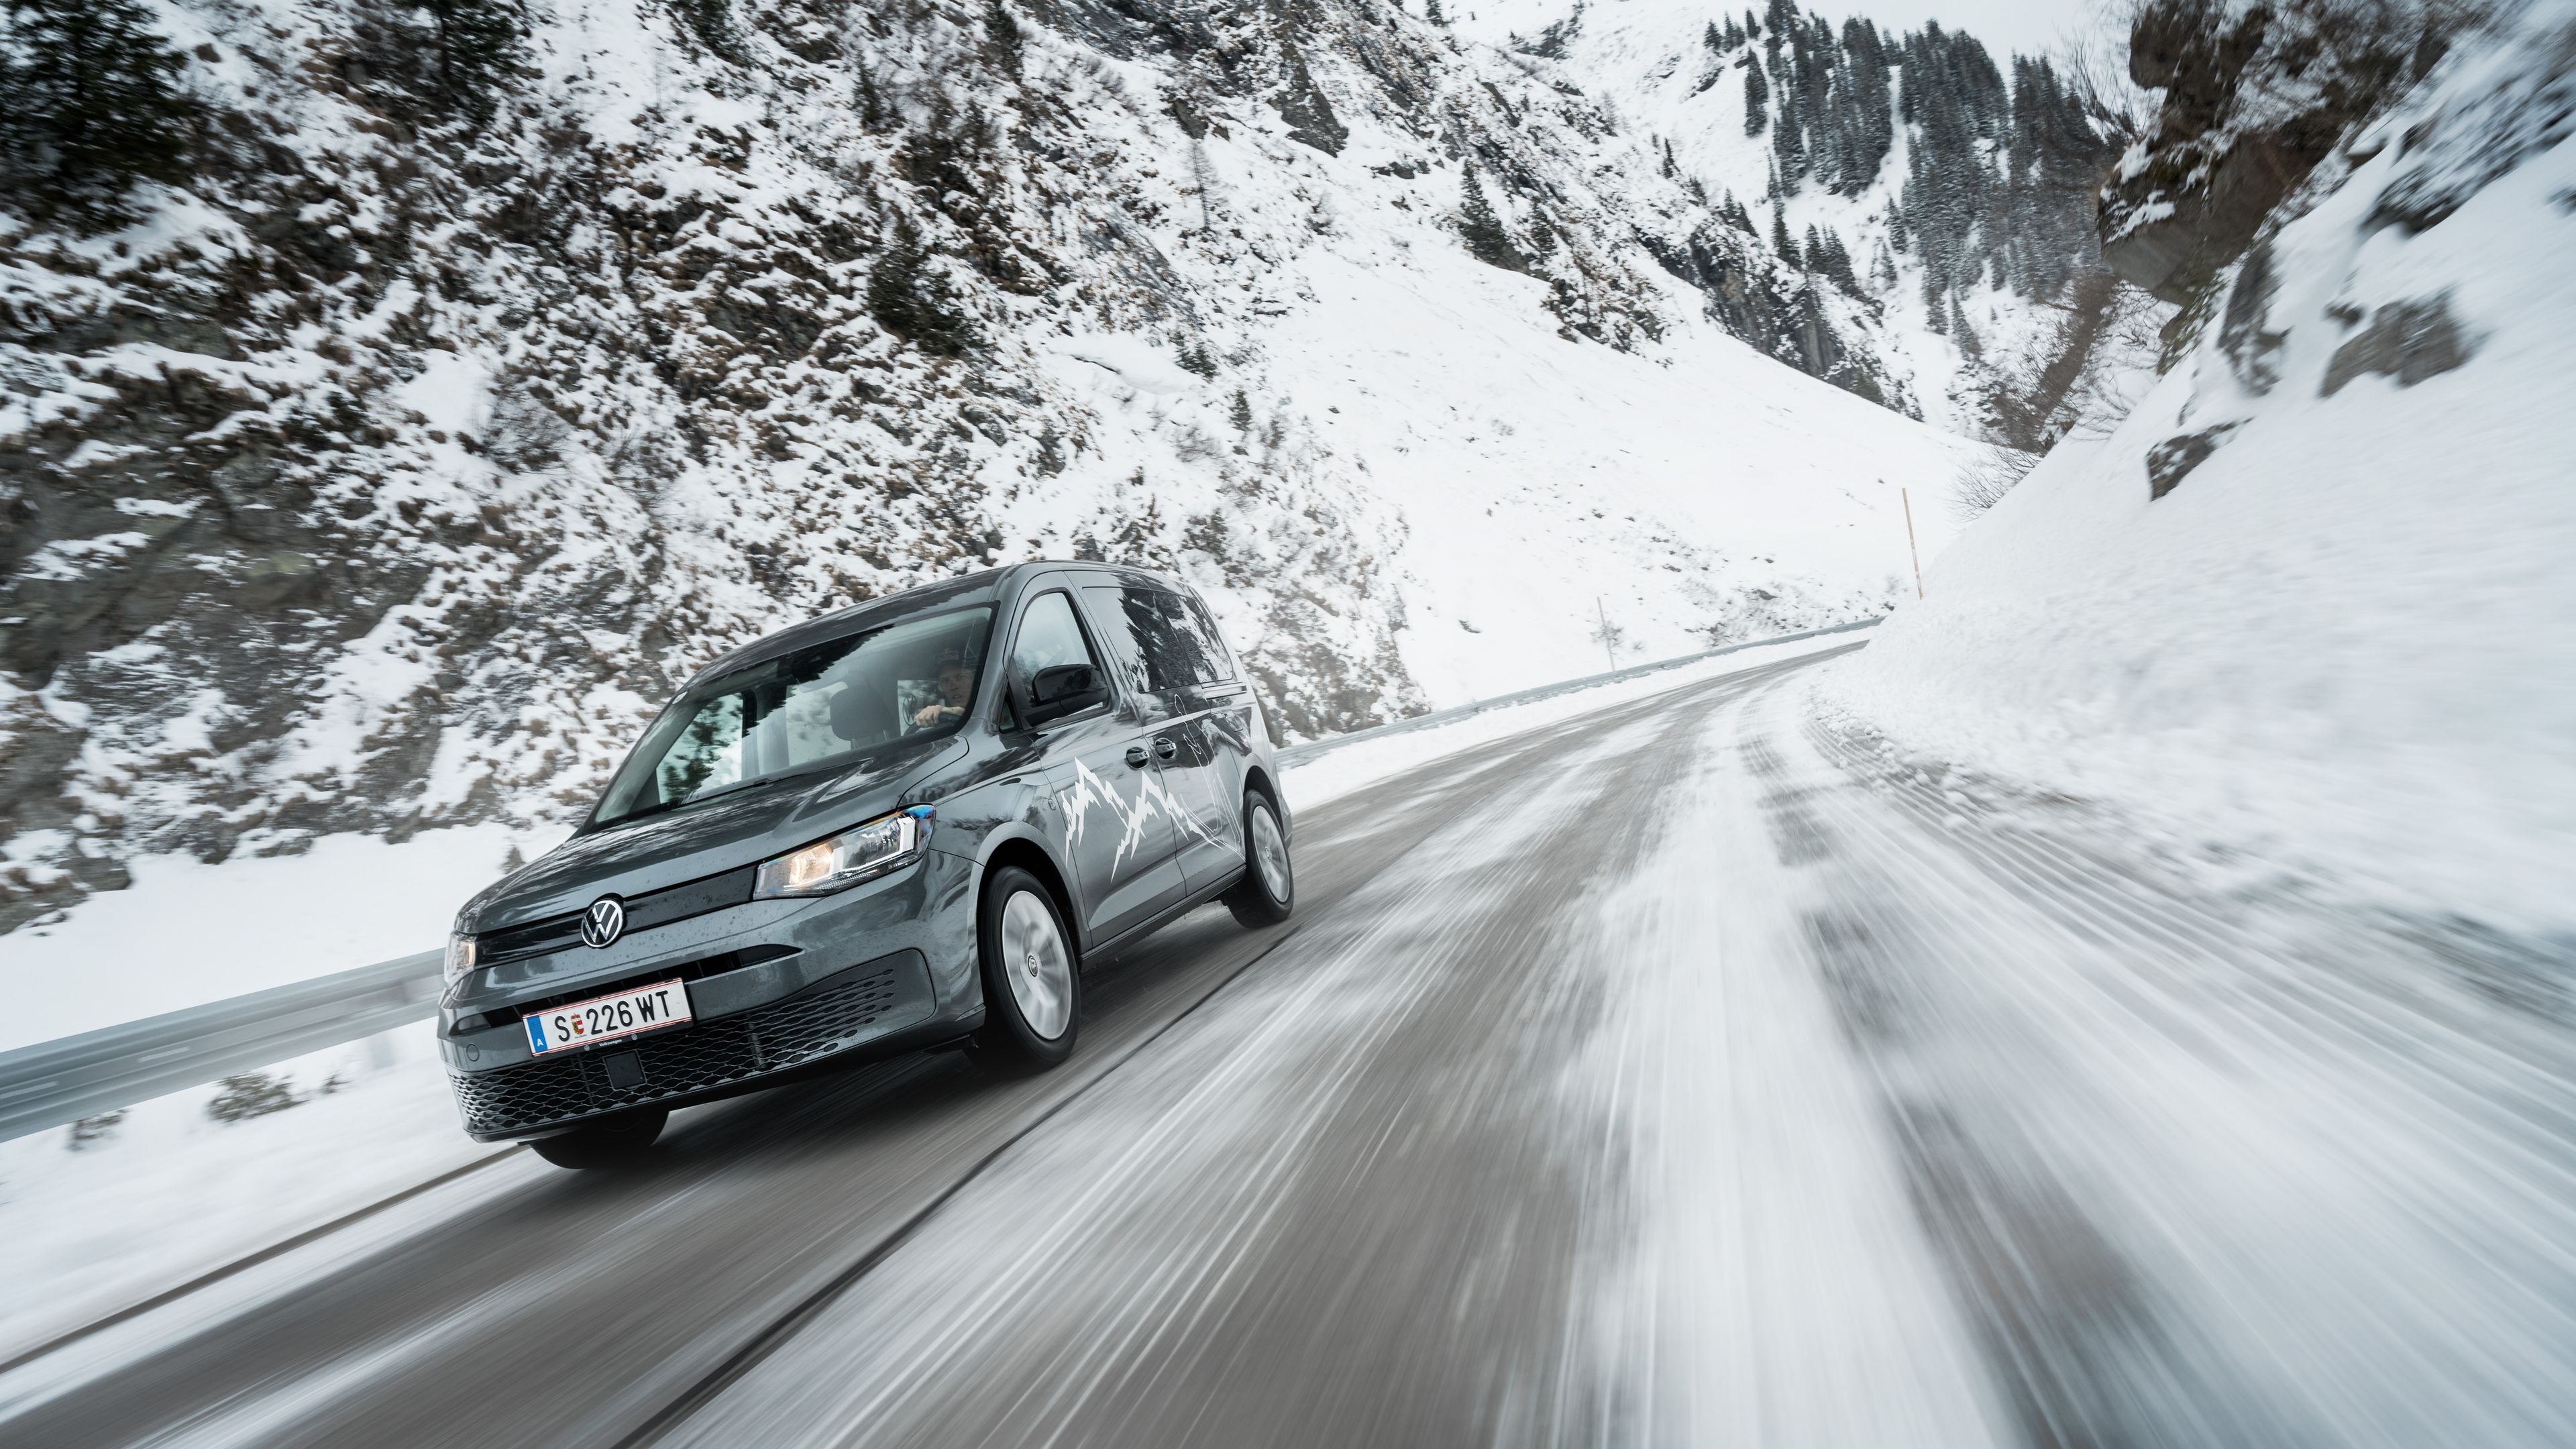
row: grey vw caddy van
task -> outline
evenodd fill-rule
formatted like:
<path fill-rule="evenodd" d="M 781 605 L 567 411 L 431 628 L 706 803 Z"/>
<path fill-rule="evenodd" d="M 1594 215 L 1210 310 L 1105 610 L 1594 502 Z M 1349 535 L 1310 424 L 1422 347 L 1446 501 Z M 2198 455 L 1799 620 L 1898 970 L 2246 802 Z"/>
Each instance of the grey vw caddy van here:
<path fill-rule="evenodd" d="M 712 662 L 656 717 L 571 840 L 480 893 L 460 911 L 448 952 L 439 1039 L 467 1130 L 477 1140 L 529 1139 L 550 1162 L 601 1166 L 650 1146 L 671 1108 L 770 1087 L 794 1075 L 924 1048 L 959 1044 L 1003 1068 L 1043 1069 L 1070 1054 L 1080 1023 L 1082 964 L 1214 899 L 1250 926 L 1285 920 L 1293 905 L 1289 819 L 1264 721 L 1244 672 L 1189 587 L 1140 569 L 1033 562 L 926 586 L 780 631 Z"/>

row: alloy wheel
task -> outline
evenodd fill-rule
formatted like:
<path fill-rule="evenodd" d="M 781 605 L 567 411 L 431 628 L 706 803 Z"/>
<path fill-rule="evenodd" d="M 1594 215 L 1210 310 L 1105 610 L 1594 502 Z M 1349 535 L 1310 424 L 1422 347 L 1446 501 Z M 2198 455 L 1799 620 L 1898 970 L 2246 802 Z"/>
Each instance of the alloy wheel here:
<path fill-rule="evenodd" d="M 1256 805 L 1251 811 L 1253 856 L 1265 886 L 1274 900 L 1285 901 L 1290 898 L 1291 878 L 1288 850 L 1274 813 L 1265 805 Z"/>
<path fill-rule="evenodd" d="M 1031 1032 L 1049 1041 L 1062 1035 L 1068 1024 L 1072 994 L 1071 955 L 1049 907 L 1036 893 L 1024 890 L 1014 893 L 1004 905 L 1001 921 L 1002 964 L 1014 1001 Z"/>

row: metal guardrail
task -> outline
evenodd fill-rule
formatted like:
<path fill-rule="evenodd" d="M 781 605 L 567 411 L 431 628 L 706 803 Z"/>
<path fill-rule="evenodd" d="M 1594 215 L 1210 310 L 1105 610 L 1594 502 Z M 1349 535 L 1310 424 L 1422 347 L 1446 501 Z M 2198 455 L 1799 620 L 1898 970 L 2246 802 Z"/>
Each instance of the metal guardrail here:
<path fill-rule="evenodd" d="M 441 951 L 430 951 L 0 1053 L 0 1140 L 10 1139 L 353 1040 L 424 1018 L 433 1012 L 440 987 Z"/>
<path fill-rule="evenodd" d="M 1275 756 L 1283 767 L 1305 764 L 1349 745 L 1442 725 L 1495 709 L 1519 705 L 1681 667 L 1744 650 L 1871 628 L 1883 621 L 1878 616 L 1844 624 L 1713 648 L 1684 656 L 1643 664 L 1537 687 L 1399 720 L 1388 724 L 1279 749 Z"/>
<path fill-rule="evenodd" d="M 12 1139 L 398 1027 L 433 1015 L 441 987 L 441 952 L 435 950 L 0 1053 L 0 1140 Z M 1875 619 L 1760 640 L 1547 685 L 1279 750 L 1281 765 L 1297 766 L 1359 742 L 1428 728 L 1493 710 L 1668 670 L 1742 650 L 1868 628 L 1880 622 Z"/>

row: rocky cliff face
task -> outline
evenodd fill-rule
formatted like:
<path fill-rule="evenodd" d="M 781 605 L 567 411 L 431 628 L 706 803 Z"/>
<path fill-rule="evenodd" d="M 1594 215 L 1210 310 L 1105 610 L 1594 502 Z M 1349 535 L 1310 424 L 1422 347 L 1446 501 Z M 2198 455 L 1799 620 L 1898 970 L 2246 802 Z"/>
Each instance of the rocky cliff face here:
<path fill-rule="evenodd" d="M 2138 11 L 2128 42 L 2132 81 L 2162 95 L 2155 121 L 2130 149 L 2100 196 L 2103 255 L 2122 277 L 2167 301 L 2189 305 L 2209 297 L 2219 271 L 2242 255 L 2267 217 L 2324 161 L 2337 141 L 2396 101 L 2426 75 L 2483 7 L 2461 0 L 2152 0 Z"/>
<path fill-rule="evenodd" d="M 291 851 L 316 834 L 573 810 L 671 681 L 717 651 L 787 621 L 963 569 L 1037 554 L 1113 558 L 1181 569 L 1217 591 L 1287 729 L 1340 731 L 1423 707 L 1403 654 L 1405 512 L 1281 379 L 1264 330 L 1315 297 L 1305 263 L 1382 222 L 1388 248 L 1455 247 L 1461 177 L 1483 176 L 1501 232 L 1566 346 L 1636 349 L 1709 316 L 1793 364 L 1877 396 L 1863 304 L 1825 291 L 1627 147 L 1613 118 L 1581 94 L 1374 0 L 727 5 L 724 0 L 457 0 L 431 9 L 172 0 L 153 14 L 206 118 L 184 177 L 137 188 L 128 223 L 102 229 L 0 214 L 0 931 L 122 880 L 132 851 Z M 1712 617 L 1802 622 L 1827 606 L 1769 577 L 1692 582 Z"/>

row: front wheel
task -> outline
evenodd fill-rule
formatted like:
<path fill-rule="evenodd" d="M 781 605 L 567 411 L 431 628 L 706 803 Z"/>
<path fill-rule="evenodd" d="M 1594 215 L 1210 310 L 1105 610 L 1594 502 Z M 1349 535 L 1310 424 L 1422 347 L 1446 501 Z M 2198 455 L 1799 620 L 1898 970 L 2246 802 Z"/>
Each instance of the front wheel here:
<path fill-rule="evenodd" d="M 1272 800 L 1257 789 L 1247 792 L 1243 808 L 1247 863 L 1244 878 L 1223 897 L 1225 903 L 1240 925 L 1257 928 L 1287 920 L 1294 907 L 1294 883 L 1287 843 Z"/>
<path fill-rule="evenodd" d="M 1001 1070 L 1040 1070 L 1062 1062 L 1073 1049 L 1080 1022 L 1080 985 L 1076 952 L 1051 893 L 1032 873 L 1013 865 L 997 871 L 987 884 L 978 915 L 978 941 L 987 1018 L 973 1040 L 976 1059 Z"/>
<path fill-rule="evenodd" d="M 661 1133 L 668 1119 L 668 1111 L 655 1109 L 630 1112 L 554 1136 L 537 1139 L 529 1144 L 540 1157 L 556 1166 L 575 1169 L 597 1169 L 626 1165 L 643 1157 Z"/>

